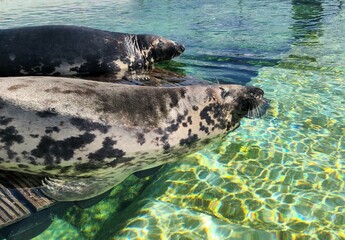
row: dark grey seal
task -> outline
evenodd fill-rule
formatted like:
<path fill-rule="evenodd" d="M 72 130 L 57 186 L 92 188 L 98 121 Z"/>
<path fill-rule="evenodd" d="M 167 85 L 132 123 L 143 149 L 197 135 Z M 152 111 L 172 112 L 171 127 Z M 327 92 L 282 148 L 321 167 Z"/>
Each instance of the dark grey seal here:
<path fill-rule="evenodd" d="M 184 50 L 184 46 L 175 42 L 155 35 L 141 34 L 138 35 L 132 34 L 112 32 L 83 27 L 59 25 L 48 26 L 25 27 L 10 29 L 4 29 L 0 30 L 0 76 L 48 75 L 57 76 L 85 75 L 89 76 L 96 75 L 112 74 L 120 79 L 122 72 L 148 68 L 154 63 L 169 60 L 181 54 Z"/>

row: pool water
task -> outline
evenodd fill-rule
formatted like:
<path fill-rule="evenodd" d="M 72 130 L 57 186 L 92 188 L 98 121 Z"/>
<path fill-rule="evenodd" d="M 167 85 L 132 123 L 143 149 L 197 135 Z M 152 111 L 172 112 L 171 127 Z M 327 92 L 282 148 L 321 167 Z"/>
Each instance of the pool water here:
<path fill-rule="evenodd" d="M 343 0 L 309 0 L 275 1 L 271 0 L 255 1 L 251 0 L 215 1 L 155 1 L 133 0 L 113 1 L 79 0 L 55 1 L 32 0 L 24 2 L 19 0 L 8 1 L 0 0 L 0 28 L 28 25 L 57 24 L 73 24 L 115 31 L 137 33 L 154 33 L 183 43 L 186 47 L 185 54 L 170 63 L 173 69 L 198 78 L 216 82 L 245 84 L 259 86 L 265 90 L 265 95 L 270 101 L 270 110 L 260 119 L 244 119 L 240 128 L 228 135 L 224 141 L 211 144 L 206 148 L 179 161 L 165 166 L 150 179 L 137 179 L 132 175 L 113 190 L 110 196 L 89 209 L 70 208 L 63 217 L 56 217 L 50 227 L 35 239 L 326 239 L 345 239 L 345 40 L 345 8 Z"/>

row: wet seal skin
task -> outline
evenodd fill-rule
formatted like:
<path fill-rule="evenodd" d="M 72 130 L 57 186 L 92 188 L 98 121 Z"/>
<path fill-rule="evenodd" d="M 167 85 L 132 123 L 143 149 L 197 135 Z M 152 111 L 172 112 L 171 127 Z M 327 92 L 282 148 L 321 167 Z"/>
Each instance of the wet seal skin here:
<path fill-rule="evenodd" d="M 107 74 L 111 74 L 120 78 L 124 71 L 129 71 L 147 68 L 155 63 L 171 59 L 183 53 L 184 49 L 183 45 L 159 36 L 144 34 L 131 34 L 106 31 L 84 27 L 61 25 L 50 25 L 46 26 L 26 27 L 0 30 L 0 76 L 31 76 L 35 75 L 52 76 L 71 76 L 75 75 L 82 76 L 97 76 Z M 25 87 L 25 84 L 20 84 L 12 87 L 15 88 Z"/>
<path fill-rule="evenodd" d="M 41 187 L 48 196 L 61 201 L 83 200 L 102 194 L 122 181 L 131 174 L 143 170 L 150 169 L 180 158 L 201 148 L 206 144 L 221 138 L 238 127 L 242 118 L 249 115 L 254 116 L 264 104 L 263 92 L 260 88 L 236 85 L 200 85 L 173 87 L 151 87 L 100 82 L 94 85 L 93 81 L 58 77 L 39 77 L 12 77 L 0 78 L 0 169 L 31 174 L 44 175 L 46 179 Z"/>

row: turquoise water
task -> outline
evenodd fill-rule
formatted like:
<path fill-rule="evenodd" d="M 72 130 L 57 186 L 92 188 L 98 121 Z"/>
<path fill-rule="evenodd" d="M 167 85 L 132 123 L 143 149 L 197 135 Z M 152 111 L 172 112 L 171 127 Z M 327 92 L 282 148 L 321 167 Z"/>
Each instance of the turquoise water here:
<path fill-rule="evenodd" d="M 326 239 L 345 239 L 345 40 L 345 13 L 343 1 L 300 0 L 284 1 L 273 0 L 255 1 L 251 0 L 225 1 L 133 1 L 63 1 L 0 1 L 0 28 L 28 25 L 51 24 L 74 24 L 115 31 L 158 34 L 183 43 L 187 50 L 181 57 L 170 63 L 174 69 L 201 79 L 229 83 L 249 84 L 263 87 L 267 98 L 271 99 L 271 107 L 263 118 L 258 120 L 244 119 L 242 126 L 226 138 L 223 142 L 215 143 L 181 161 L 166 166 L 150 179 L 139 180 L 132 176 L 116 187 L 108 198 L 88 209 L 71 208 L 63 217 L 56 217 L 52 225 L 36 239 Z"/>

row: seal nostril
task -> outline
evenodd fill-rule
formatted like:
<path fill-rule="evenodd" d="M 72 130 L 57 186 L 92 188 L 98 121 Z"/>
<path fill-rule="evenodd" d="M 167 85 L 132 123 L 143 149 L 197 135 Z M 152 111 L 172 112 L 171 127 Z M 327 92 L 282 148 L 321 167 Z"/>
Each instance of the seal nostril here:
<path fill-rule="evenodd" d="M 263 98 L 264 94 L 264 92 L 261 88 L 250 86 L 246 87 L 248 88 L 248 91 L 251 96 L 256 99 L 260 99 Z"/>
<path fill-rule="evenodd" d="M 181 53 L 185 51 L 185 47 L 182 45 L 180 45 L 179 48 L 179 50 Z"/>
<path fill-rule="evenodd" d="M 264 91 L 262 89 L 258 88 L 257 87 L 257 92 L 256 93 L 259 97 L 263 97 L 264 93 Z"/>

